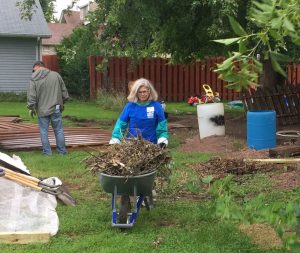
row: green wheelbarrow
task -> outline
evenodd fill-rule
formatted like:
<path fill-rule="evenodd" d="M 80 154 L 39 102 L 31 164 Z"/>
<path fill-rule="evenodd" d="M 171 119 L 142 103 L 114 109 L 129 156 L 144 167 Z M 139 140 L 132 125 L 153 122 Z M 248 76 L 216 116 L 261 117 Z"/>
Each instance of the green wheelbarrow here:
<path fill-rule="evenodd" d="M 99 173 L 100 184 L 105 192 L 112 194 L 112 226 L 120 228 L 132 228 L 137 218 L 138 214 L 143 202 L 144 202 L 148 211 L 153 207 L 153 203 L 152 192 L 155 179 L 156 175 L 156 171 L 154 171 L 149 173 L 141 175 L 135 176 L 113 176 L 102 173 Z M 117 212 L 117 203 L 116 205 L 117 196 L 121 196 L 121 200 L 119 212 Z M 134 207 L 131 213 L 130 200 L 130 196 L 134 196 Z"/>

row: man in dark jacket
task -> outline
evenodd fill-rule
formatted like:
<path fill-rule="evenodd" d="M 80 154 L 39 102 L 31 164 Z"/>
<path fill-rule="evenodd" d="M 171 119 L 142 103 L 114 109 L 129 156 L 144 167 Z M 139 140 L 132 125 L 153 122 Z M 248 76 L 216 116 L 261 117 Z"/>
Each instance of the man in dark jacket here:
<path fill-rule="evenodd" d="M 50 122 L 54 131 L 56 142 L 56 147 L 59 154 L 65 154 L 66 152 L 64 133 L 62 121 L 62 112 L 64 108 L 64 103 L 69 97 L 66 87 L 61 77 L 57 72 L 48 70 L 42 61 L 36 61 L 33 66 L 33 70 L 27 94 L 27 107 L 30 111 L 31 116 L 38 115 L 38 120 L 41 140 L 43 148 L 43 154 L 48 155 L 52 154 L 51 148 L 48 137 L 48 130 Z"/>

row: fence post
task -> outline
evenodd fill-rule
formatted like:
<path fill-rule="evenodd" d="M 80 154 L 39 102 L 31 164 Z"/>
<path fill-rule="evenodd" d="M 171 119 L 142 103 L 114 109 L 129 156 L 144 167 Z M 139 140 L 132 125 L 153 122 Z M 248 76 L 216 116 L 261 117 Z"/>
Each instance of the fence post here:
<path fill-rule="evenodd" d="M 96 97 L 96 86 L 95 69 L 95 56 L 89 56 L 88 60 L 89 62 L 89 68 L 90 84 L 90 97 L 91 99 L 95 99 Z"/>

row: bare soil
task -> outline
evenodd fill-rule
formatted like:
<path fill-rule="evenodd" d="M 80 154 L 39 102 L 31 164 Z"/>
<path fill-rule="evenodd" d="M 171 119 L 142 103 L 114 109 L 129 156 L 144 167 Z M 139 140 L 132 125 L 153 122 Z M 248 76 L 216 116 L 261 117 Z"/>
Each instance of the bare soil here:
<path fill-rule="evenodd" d="M 178 116 L 170 115 L 168 120 L 170 124 L 174 122 L 188 126 L 185 128 L 175 128 L 170 130 L 170 134 L 180 138 L 182 142 L 179 152 L 193 152 L 214 153 L 218 158 L 206 164 L 200 164 L 197 166 L 193 166 L 201 176 L 214 175 L 214 178 L 220 178 L 230 173 L 235 175 L 252 174 L 259 172 L 267 172 L 276 188 L 284 190 L 292 190 L 300 185 L 299 165 L 290 166 L 269 164 L 257 164 L 247 165 L 243 164 L 243 158 L 251 159 L 256 158 L 269 158 L 269 149 L 257 151 L 253 149 L 248 149 L 246 142 L 246 120 L 244 116 L 225 115 L 225 136 L 211 136 L 200 140 L 199 134 L 197 117 L 193 115 Z M 289 139 L 277 138 L 277 146 L 282 145 L 300 145 L 300 137 L 296 140 Z M 291 126 L 277 126 L 277 131 L 289 129 L 300 130 L 300 124 Z"/>

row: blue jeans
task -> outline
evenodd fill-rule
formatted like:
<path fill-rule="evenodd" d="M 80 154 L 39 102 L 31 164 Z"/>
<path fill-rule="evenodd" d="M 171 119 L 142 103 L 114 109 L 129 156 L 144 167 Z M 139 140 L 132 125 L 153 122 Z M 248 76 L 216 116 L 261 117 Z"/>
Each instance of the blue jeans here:
<path fill-rule="evenodd" d="M 66 152 L 64 132 L 63 128 L 62 119 L 62 115 L 59 109 L 56 109 L 54 113 L 48 116 L 43 117 L 39 117 L 38 120 L 40 132 L 40 136 L 43 148 L 43 154 L 47 155 L 51 155 L 52 153 L 51 148 L 48 137 L 48 130 L 50 122 L 54 132 L 56 140 L 56 147 L 59 154 L 65 154 Z"/>

